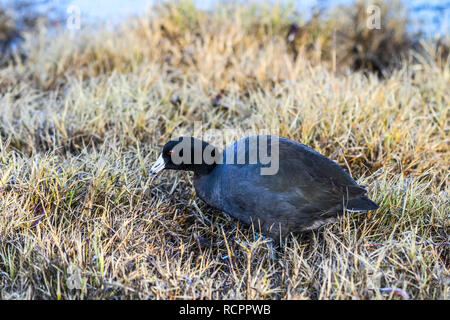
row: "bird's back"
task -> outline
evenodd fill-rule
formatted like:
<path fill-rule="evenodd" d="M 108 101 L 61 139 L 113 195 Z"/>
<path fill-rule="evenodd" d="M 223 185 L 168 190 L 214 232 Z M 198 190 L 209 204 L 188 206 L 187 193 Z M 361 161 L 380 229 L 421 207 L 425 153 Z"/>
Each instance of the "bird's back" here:
<path fill-rule="evenodd" d="M 261 168 L 270 166 L 270 164 L 263 165 L 259 160 L 256 164 L 249 164 L 248 154 L 255 151 L 255 146 L 248 137 L 229 145 L 223 152 L 223 164 L 218 164 L 214 170 L 208 175 L 195 177 L 195 187 L 200 198 L 209 204 L 247 223 L 258 221 L 261 228 L 273 237 L 284 236 L 290 232 L 298 232 L 315 228 L 328 221 L 342 211 L 345 202 L 364 197 L 365 189 L 358 186 L 352 177 L 333 161 L 304 145 L 286 138 L 269 136 L 269 141 L 274 143 L 271 150 L 278 149 L 279 161 L 279 171 L 273 175 L 261 175 Z M 237 159 L 236 154 L 244 144 L 247 156 L 245 164 L 226 163 L 226 157 Z M 257 136 L 262 139 L 267 136 Z"/>

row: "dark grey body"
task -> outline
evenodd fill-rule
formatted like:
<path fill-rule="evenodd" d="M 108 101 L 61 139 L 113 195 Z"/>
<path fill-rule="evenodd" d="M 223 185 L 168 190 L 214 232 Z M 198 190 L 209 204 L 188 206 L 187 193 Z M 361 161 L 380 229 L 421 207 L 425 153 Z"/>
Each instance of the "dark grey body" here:
<path fill-rule="evenodd" d="M 229 214 L 248 224 L 255 223 L 256 228 L 261 227 L 261 231 L 276 239 L 284 237 L 289 234 L 314 229 L 326 223 L 334 220 L 337 215 L 343 211 L 344 207 L 354 211 L 364 211 L 378 209 L 378 205 L 366 197 L 364 188 L 357 185 L 354 179 L 348 174 L 336 163 L 303 144 L 285 138 L 279 137 L 279 172 L 274 175 L 260 175 L 261 164 L 219 164 L 208 174 L 195 174 L 194 179 L 194 185 L 198 196 L 208 204 Z M 228 152 L 236 152 L 237 141 L 223 151 L 223 160 Z M 248 138 L 244 138 L 248 152 Z"/>

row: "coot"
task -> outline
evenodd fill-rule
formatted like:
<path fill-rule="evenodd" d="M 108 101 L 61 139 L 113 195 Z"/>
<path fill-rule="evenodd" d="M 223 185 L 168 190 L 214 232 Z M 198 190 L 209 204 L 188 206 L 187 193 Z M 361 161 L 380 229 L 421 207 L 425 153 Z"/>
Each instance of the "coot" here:
<path fill-rule="evenodd" d="M 259 135 L 241 139 L 231 144 L 221 151 L 208 143 L 192 137 L 181 137 L 166 143 L 160 156 L 151 169 L 150 173 L 157 173 L 164 169 L 194 171 L 194 186 L 199 197 L 208 204 L 248 224 L 255 223 L 256 228 L 274 239 L 279 240 L 289 234 L 315 229 L 324 224 L 334 221 L 337 215 L 344 211 L 361 212 L 378 209 L 378 205 L 367 197 L 365 188 L 360 185 L 336 163 L 305 145 L 289 139 L 272 135 Z"/>

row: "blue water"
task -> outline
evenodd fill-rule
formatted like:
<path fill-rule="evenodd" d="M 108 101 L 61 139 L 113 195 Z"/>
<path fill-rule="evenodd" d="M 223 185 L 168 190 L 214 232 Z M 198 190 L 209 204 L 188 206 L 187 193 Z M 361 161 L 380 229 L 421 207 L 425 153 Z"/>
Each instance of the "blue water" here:
<path fill-rule="evenodd" d="M 410 12 L 413 23 L 410 31 L 415 32 L 421 32 L 430 36 L 448 35 L 450 32 L 450 1 L 440 0 L 413 0 L 403 2 Z M 83 17 L 88 20 L 96 20 L 112 22 L 121 20 L 129 16 L 143 13 L 151 7 L 157 0 L 132 0 L 128 1 L 118 0 L 73 0 L 72 4 L 79 6 Z M 307 16 L 313 7 L 331 7 L 338 4 L 348 4 L 353 3 L 353 0 L 296 0 L 298 10 Z M 204 9 L 212 8 L 217 0 L 194 0 L 197 7 Z"/>
<path fill-rule="evenodd" d="M 142 14 L 149 10 L 154 3 L 160 2 L 160 0 L 76 0 L 70 1 L 64 0 L 53 0 L 49 3 L 64 12 L 73 4 L 79 9 L 81 25 L 94 22 L 102 22 L 114 24 L 130 16 Z M 403 4 L 409 10 L 412 21 L 410 32 L 421 32 L 431 37 L 450 34 L 450 0 L 413 0 L 409 1 L 403 0 Z M 354 2 L 353 0 L 294 0 L 298 9 L 306 18 L 310 14 L 313 7 L 321 7 L 323 8 L 332 7 L 339 4 L 350 4 Z M 195 5 L 200 8 L 205 9 L 212 8 L 218 0 L 194 0 Z M 284 0 L 272 0 L 272 2 L 282 1 Z M 0 3 L 4 2 L 9 0 L 0 0 Z M 236 1 L 245 2 L 245 0 L 234 0 Z"/>

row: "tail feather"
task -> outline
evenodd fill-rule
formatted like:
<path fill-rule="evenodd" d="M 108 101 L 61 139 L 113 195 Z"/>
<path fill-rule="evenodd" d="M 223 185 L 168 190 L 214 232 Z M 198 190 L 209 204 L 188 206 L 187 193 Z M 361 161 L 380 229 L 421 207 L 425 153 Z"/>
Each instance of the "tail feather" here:
<path fill-rule="evenodd" d="M 345 205 L 347 211 L 356 212 L 362 211 L 375 210 L 379 208 L 378 204 L 371 200 L 367 197 L 365 196 L 361 196 L 363 197 L 353 199 L 349 199 L 346 203 L 346 207 Z"/>

